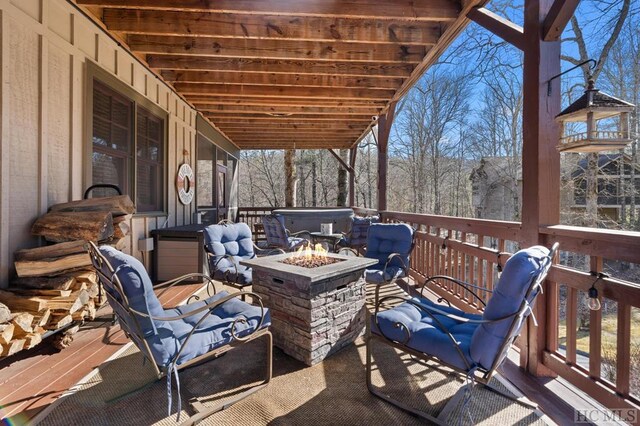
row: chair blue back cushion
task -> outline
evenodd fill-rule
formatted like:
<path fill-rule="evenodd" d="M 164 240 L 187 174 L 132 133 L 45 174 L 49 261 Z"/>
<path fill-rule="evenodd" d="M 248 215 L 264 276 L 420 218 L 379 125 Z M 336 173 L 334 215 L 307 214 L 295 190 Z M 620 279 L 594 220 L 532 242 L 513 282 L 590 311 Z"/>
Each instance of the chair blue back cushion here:
<path fill-rule="evenodd" d="M 205 246 L 208 252 L 214 255 L 209 258 L 209 268 L 214 279 L 223 280 L 226 272 L 231 273 L 227 277 L 231 280 L 241 284 L 251 284 L 252 280 L 251 275 L 251 270 L 239 264 L 239 261 L 253 258 L 255 255 L 252 240 L 252 236 L 250 228 L 244 223 L 235 223 L 237 224 L 211 225 L 204 229 L 204 234 Z M 229 259 L 225 259 L 219 260 L 225 255 L 229 255 L 233 257 L 233 262 Z M 237 269 L 238 274 L 234 275 Z"/>
<path fill-rule="evenodd" d="M 529 288 L 532 283 L 544 269 L 549 250 L 542 246 L 534 246 L 527 249 L 520 250 L 509 259 L 504 266 L 502 274 L 486 307 L 483 314 L 483 320 L 494 320 L 518 312 Z M 481 324 L 475 331 L 471 339 L 470 350 L 471 358 L 478 364 L 487 369 L 491 368 L 494 361 L 499 354 L 499 350 L 505 340 L 510 339 L 518 335 L 526 317 L 530 314 L 528 310 L 523 318 L 515 327 L 511 334 L 509 329 L 514 319 L 510 318 L 491 324 Z M 537 291 L 531 295 L 529 302 L 534 303 Z"/>
<path fill-rule="evenodd" d="M 266 239 L 268 246 L 288 249 L 289 244 L 288 237 L 286 234 L 286 228 L 284 222 L 284 217 L 281 215 L 265 215 L 262 219 Z"/>
<path fill-rule="evenodd" d="M 154 293 L 152 283 L 142 263 L 135 258 L 119 251 L 109 246 L 101 246 L 100 251 L 116 271 L 126 297 L 131 308 L 139 312 L 156 317 L 161 317 L 165 316 L 164 310 L 160 302 Z M 139 346 L 141 339 L 146 340 L 156 363 L 164 367 L 169 361 L 171 354 L 175 352 L 177 345 L 171 324 L 166 321 L 153 320 L 137 315 L 135 317 L 141 327 L 142 337 L 135 326 L 132 314 L 119 308 L 115 311 L 127 325 L 128 331 L 134 338 Z"/>
<path fill-rule="evenodd" d="M 371 224 L 368 231 L 366 251 L 366 257 L 378 260 L 378 267 L 384 267 L 390 253 L 399 253 L 408 267 L 410 253 L 412 248 L 413 234 L 413 230 L 408 224 Z M 401 267 L 403 266 L 399 259 L 395 258 L 391 261 L 390 266 Z"/>
<path fill-rule="evenodd" d="M 353 247 L 354 246 L 359 247 L 364 246 L 367 242 L 368 231 L 371 225 L 379 222 L 379 216 L 372 216 L 366 217 L 354 216 L 352 221 L 348 244 Z"/>

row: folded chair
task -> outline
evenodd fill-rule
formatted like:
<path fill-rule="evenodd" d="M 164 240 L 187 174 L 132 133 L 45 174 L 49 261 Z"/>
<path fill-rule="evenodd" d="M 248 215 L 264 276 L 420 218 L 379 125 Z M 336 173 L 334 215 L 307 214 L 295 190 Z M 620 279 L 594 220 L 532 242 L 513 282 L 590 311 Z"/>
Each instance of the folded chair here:
<path fill-rule="evenodd" d="M 264 337 L 267 348 L 267 356 L 264 381 L 258 385 L 235 395 L 232 399 L 207 408 L 195 398 L 190 398 L 190 406 L 197 413 L 190 417 L 186 424 L 193 424 L 263 388 L 270 381 L 272 372 L 272 336 L 268 329 L 271 323 L 269 310 L 263 307 L 260 297 L 252 293 L 243 292 L 231 294 L 223 291 L 217 294 L 210 278 L 202 274 L 189 274 L 155 287 L 168 289 L 184 280 L 198 276 L 208 282 L 207 291 L 209 296 L 205 301 L 193 296 L 196 302 L 169 309 L 162 306 L 155 293 L 150 279 L 142 263 L 136 259 L 109 246 L 98 247 L 93 243 L 89 243 L 89 254 L 100 281 L 106 291 L 107 299 L 124 331 L 154 368 L 158 378 L 167 377 L 168 415 L 172 412 L 172 373 L 178 393 L 177 409 L 179 422 L 181 407 L 180 387 L 178 371 L 221 355 L 241 344 Z M 254 306 L 239 300 L 238 295 L 249 294 L 258 305 Z"/>
<path fill-rule="evenodd" d="M 366 339 L 367 349 L 367 384 L 371 393 L 400 408 L 434 422 L 441 424 L 443 420 L 435 418 L 381 392 L 372 385 L 372 355 L 371 350 L 373 342 L 381 342 L 403 351 L 425 366 L 430 365 L 420 361 L 432 361 L 465 377 L 468 383 L 462 390 L 465 394 L 465 402 L 469 400 L 473 386 L 476 382 L 491 390 L 517 402 L 522 402 L 490 385 L 489 381 L 506 357 L 509 349 L 519 334 L 526 319 L 532 312 L 536 297 L 541 291 L 543 283 L 558 247 L 557 242 L 550 250 L 541 246 L 534 246 L 517 252 L 505 264 L 500 279 L 492 292 L 484 288 L 466 283 L 447 276 L 435 276 L 428 279 L 423 288 L 435 282 L 447 280 L 461 286 L 484 305 L 484 301 L 474 290 L 488 291 L 492 294 L 481 315 L 469 314 L 452 307 L 446 299 L 438 298 L 447 305 L 435 303 L 425 297 L 414 297 L 386 296 L 378 299 L 376 292 L 375 309 L 371 317 Z M 382 306 L 389 306 L 389 302 L 402 302 L 391 309 L 381 310 Z"/>
<path fill-rule="evenodd" d="M 267 242 L 268 248 L 278 248 L 288 252 L 293 251 L 302 246 L 310 244 L 308 238 L 299 237 L 301 235 L 311 236 L 310 235 L 309 231 L 300 231 L 295 233 L 291 233 L 286 229 L 283 216 L 271 214 L 263 216 L 262 221 Z"/>
<path fill-rule="evenodd" d="M 208 260 L 210 277 L 232 287 L 241 289 L 252 284 L 252 269 L 242 265 L 238 262 L 260 256 L 284 253 L 281 249 L 264 250 L 257 247 L 253 242 L 250 228 L 244 223 L 227 222 L 209 226 L 204 229 L 205 250 Z"/>

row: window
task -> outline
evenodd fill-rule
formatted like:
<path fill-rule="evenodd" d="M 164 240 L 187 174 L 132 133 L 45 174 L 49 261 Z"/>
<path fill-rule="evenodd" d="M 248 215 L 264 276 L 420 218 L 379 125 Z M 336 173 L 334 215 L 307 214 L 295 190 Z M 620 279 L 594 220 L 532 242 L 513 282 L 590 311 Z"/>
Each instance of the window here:
<path fill-rule="evenodd" d="M 117 185 L 135 201 L 138 213 L 164 211 L 165 183 L 165 120 L 160 117 L 97 80 L 93 80 L 93 91 L 92 180 L 93 184 L 107 183 Z M 108 190 L 95 190 L 92 196 L 102 196 L 109 195 Z"/>

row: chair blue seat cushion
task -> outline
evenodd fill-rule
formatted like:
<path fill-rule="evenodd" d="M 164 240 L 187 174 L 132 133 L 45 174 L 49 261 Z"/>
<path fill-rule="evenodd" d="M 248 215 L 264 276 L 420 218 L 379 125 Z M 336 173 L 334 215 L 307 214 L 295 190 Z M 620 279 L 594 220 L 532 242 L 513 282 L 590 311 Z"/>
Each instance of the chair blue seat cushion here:
<path fill-rule="evenodd" d="M 239 264 L 239 261 L 245 259 L 242 257 L 234 256 L 235 261 L 234 262 L 235 266 L 230 264 L 230 262 L 226 262 L 224 265 L 220 266 L 224 261 L 219 264 L 218 268 L 215 269 L 212 278 L 219 281 L 225 281 L 227 280 L 241 286 L 250 286 L 252 283 L 252 268 Z M 245 257 L 246 259 L 250 259 L 249 257 Z"/>
<path fill-rule="evenodd" d="M 364 271 L 364 278 L 367 283 L 380 284 L 386 283 L 399 278 L 404 278 L 406 275 L 403 269 L 399 267 L 395 266 L 388 266 L 386 271 L 384 271 L 384 265 L 376 264 L 369 268 Z"/>
<path fill-rule="evenodd" d="M 258 327 L 261 316 L 261 310 L 259 306 L 254 306 L 242 301 L 238 298 L 234 298 L 213 309 L 212 313 L 200 324 L 192 337 L 187 341 L 184 349 L 177 360 L 177 364 L 179 365 L 231 342 L 232 338 L 231 327 L 234 319 L 240 316 L 246 318 L 247 322 L 237 322 L 235 330 L 237 336 L 241 337 L 250 333 Z M 170 322 L 173 329 L 177 348 L 184 343 L 189 334 L 200 320 L 209 312 L 204 311 L 181 320 Z M 165 310 L 165 316 L 176 316 L 189 313 L 209 303 L 212 303 L 230 294 L 224 291 L 205 300 Z M 271 323 L 269 310 L 265 307 L 265 319 L 260 328 L 267 328 Z"/>
<path fill-rule="evenodd" d="M 376 334 L 385 336 L 395 341 L 402 342 L 411 349 L 433 356 L 450 365 L 463 369 L 467 368 L 465 362 L 449 337 L 442 328 L 441 325 L 447 328 L 455 339 L 466 360 L 470 366 L 474 366 L 475 362 L 471 358 L 469 350 L 472 336 L 478 324 L 462 323 L 440 314 L 434 314 L 435 319 L 421 309 L 410 303 L 406 302 L 391 309 L 379 312 L 377 316 L 381 331 L 376 326 L 375 318 L 371 317 L 371 331 Z M 434 307 L 445 312 L 469 319 L 479 319 L 480 315 L 470 314 L 451 307 L 435 304 L 427 299 L 414 297 L 413 301 L 428 306 Z M 400 327 L 395 326 L 399 323 L 403 324 L 410 333 L 410 340 L 404 342 L 407 336 L 406 332 Z"/>

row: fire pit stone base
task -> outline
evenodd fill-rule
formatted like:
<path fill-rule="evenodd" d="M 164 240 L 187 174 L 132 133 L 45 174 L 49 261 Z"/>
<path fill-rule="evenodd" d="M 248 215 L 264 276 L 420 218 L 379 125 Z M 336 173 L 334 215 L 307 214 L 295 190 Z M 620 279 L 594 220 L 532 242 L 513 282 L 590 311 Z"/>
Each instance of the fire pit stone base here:
<path fill-rule="evenodd" d="M 293 277 L 277 279 L 271 271 L 254 269 L 253 291 L 262 297 L 264 305 L 271 309 L 272 325 L 271 329 L 274 339 L 274 343 L 289 355 L 309 365 L 313 365 L 352 342 L 363 333 L 366 317 L 365 301 L 366 291 L 365 283 L 361 276 L 361 271 L 354 271 L 315 282 L 310 285 L 303 280 L 298 280 Z"/>

